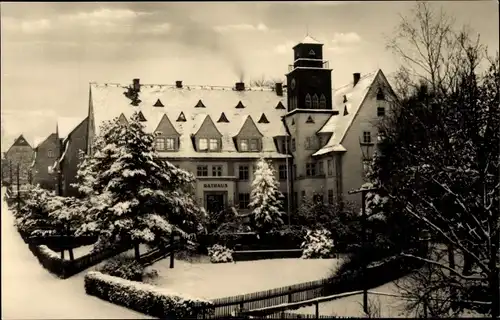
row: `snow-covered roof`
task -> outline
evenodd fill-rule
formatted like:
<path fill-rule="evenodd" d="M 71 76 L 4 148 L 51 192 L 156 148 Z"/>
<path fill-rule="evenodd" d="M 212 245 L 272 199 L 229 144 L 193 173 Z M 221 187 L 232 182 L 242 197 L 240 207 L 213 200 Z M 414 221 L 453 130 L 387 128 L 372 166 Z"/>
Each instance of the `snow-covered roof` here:
<path fill-rule="evenodd" d="M 147 121 L 143 122 L 147 132 L 154 132 L 165 114 L 180 135 L 180 144 L 178 152 L 165 152 L 160 154 L 170 158 L 183 157 L 211 157 L 222 158 L 239 156 L 243 157 L 258 158 L 261 154 L 267 157 L 279 158 L 287 156 L 277 152 L 273 137 L 288 135 L 280 119 L 287 113 L 286 106 L 286 95 L 278 96 L 274 90 L 263 88 L 248 88 L 243 91 L 237 91 L 230 87 L 188 86 L 178 88 L 174 85 L 141 85 L 141 90 L 139 94 L 140 104 L 136 106 L 131 106 L 131 101 L 124 94 L 128 86 L 117 84 L 103 84 L 91 83 L 91 89 L 93 114 L 97 133 L 102 122 L 110 120 L 123 114 L 128 119 L 134 111 L 141 111 Z M 209 115 L 222 137 L 222 152 L 207 153 L 195 152 L 190 137 L 197 132 Z M 237 135 L 248 116 L 252 118 L 259 131 L 263 134 L 263 153 L 244 152 L 239 154 L 235 148 L 232 138 Z M 258 123 L 263 113 L 270 123 Z M 176 121 L 182 112 L 185 116 L 186 122 Z M 228 122 L 217 122 L 223 112 Z M 284 105 L 286 109 L 275 109 L 279 102 Z M 154 107 L 159 99 L 163 107 Z M 205 107 L 196 107 L 200 100 Z M 235 108 L 240 102 L 245 108 Z"/>
<path fill-rule="evenodd" d="M 299 43 L 306 44 L 321 44 L 320 42 L 309 35 L 305 35 L 307 36 Z"/>
<path fill-rule="evenodd" d="M 312 156 L 316 156 L 328 153 L 334 151 L 347 151 L 341 144 L 344 137 L 352 123 L 361 106 L 364 99 L 380 70 L 379 70 L 363 75 L 355 86 L 351 83 L 335 90 L 333 97 L 333 107 L 340 112 L 336 115 L 332 116 L 318 132 L 319 133 L 333 133 L 328 142 L 328 143 L 315 153 Z M 344 103 L 344 97 L 348 100 Z"/>
<path fill-rule="evenodd" d="M 83 121 L 83 118 L 77 117 L 58 117 L 57 123 L 58 127 L 59 134 L 59 138 L 64 139 L 66 139 L 71 132 Z"/>
<path fill-rule="evenodd" d="M 34 141 L 33 146 L 34 150 L 36 148 L 47 139 L 49 135 L 44 137 L 40 136 L 35 137 L 33 141 Z"/>

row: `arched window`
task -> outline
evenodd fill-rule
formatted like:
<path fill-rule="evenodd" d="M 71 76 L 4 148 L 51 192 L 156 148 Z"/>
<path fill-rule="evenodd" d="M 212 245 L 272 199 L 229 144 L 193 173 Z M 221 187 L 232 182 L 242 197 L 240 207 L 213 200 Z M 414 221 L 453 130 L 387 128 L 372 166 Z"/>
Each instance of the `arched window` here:
<path fill-rule="evenodd" d="M 306 93 L 305 102 L 305 108 L 311 108 L 311 97 L 309 93 L 307 95 Z"/>
<path fill-rule="evenodd" d="M 320 98 L 320 108 L 322 109 L 326 109 L 326 98 L 324 94 L 322 94 Z"/>
<path fill-rule="evenodd" d="M 313 97 L 313 104 L 312 104 L 314 109 L 320 108 L 319 107 L 319 100 L 317 94 L 314 94 Z"/>

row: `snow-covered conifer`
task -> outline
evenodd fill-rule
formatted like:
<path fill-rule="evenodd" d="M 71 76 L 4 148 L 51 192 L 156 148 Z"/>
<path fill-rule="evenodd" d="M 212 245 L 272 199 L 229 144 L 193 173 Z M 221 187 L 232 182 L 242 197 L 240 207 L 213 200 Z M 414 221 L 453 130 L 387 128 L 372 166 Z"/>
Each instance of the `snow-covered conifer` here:
<path fill-rule="evenodd" d="M 252 190 L 250 196 L 250 203 L 249 205 L 252 210 L 252 218 L 254 226 L 259 232 L 266 232 L 282 225 L 283 223 L 282 216 L 284 213 L 282 201 L 283 196 L 278 189 L 278 182 L 275 176 L 275 172 L 271 163 L 262 158 L 258 160 L 254 176 L 254 179 L 251 186 Z"/>
<path fill-rule="evenodd" d="M 86 158 L 79 167 L 77 188 L 84 194 L 88 195 L 89 209 L 86 215 L 87 221 L 80 229 L 80 233 L 91 231 L 98 232 L 99 236 L 97 247 L 112 245 L 118 243 L 144 243 L 156 245 L 168 242 L 173 231 L 185 236 L 200 230 L 200 217 L 205 212 L 197 206 L 191 195 L 190 185 L 194 182 L 194 177 L 189 173 L 159 158 L 154 149 L 154 135 L 146 133 L 137 113 L 134 114 L 126 125 L 116 119 L 103 125 L 93 147 L 94 153 Z"/>

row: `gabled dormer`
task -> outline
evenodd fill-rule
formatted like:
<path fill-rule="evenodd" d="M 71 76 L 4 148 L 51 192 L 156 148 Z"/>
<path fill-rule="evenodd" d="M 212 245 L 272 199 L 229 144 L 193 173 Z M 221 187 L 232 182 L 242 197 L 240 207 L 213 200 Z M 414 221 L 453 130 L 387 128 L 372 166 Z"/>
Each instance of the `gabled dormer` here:
<path fill-rule="evenodd" d="M 180 135 L 173 125 L 172 123 L 166 114 L 164 114 L 161 119 L 157 127 L 154 132 L 155 134 L 155 145 L 156 151 L 160 152 L 164 152 L 168 151 L 170 152 L 179 150 L 180 142 Z"/>
<path fill-rule="evenodd" d="M 222 134 L 220 133 L 211 117 L 208 114 L 204 119 L 201 125 L 195 133 L 193 134 L 192 139 L 194 147 L 197 152 L 218 152 L 222 151 Z"/>
<path fill-rule="evenodd" d="M 237 148 L 238 152 L 260 152 L 262 149 L 262 140 L 263 134 L 259 130 L 257 126 L 251 116 L 247 116 L 239 132 L 234 138 Z"/>
<path fill-rule="evenodd" d="M 205 106 L 201 100 L 202 99 L 200 99 L 195 106 L 195 108 L 205 108 Z"/>

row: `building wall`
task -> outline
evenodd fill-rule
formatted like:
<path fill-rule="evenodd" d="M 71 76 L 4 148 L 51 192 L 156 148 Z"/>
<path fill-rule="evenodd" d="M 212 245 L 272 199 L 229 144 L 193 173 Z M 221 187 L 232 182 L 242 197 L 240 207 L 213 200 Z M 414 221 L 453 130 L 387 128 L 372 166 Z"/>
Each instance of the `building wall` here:
<path fill-rule="evenodd" d="M 371 134 L 371 140 L 375 145 L 370 149 L 373 151 L 376 145 L 378 133 L 377 124 L 380 118 L 377 115 L 377 106 L 384 106 L 388 113 L 388 103 L 385 101 L 380 101 L 376 98 L 379 87 L 386 87 L 388 84 L 384 78 L 379 74 L 374 81 L 372 86 L 369 91 L 366 98 L 348 131 L 341 143 L 347 150 L 342 159 L 343 183 L 343 189 L 344 199 L 356 203 L 361 204 L 361 194 L 348 195 L 347 192 L 354 189 L 358 189 L 366 181 L 362 163 L 363 153 L 360 144 L 360 139 L 363 139 L 363 132 L 368 130 Z"/>
<path fill-rule="evenodd" d="M 33 184 L 39 184 L 42 188 L 50 190 L 55 190 L 56 182 L 56 176 L 49 171 L 49 167 L 52 167 L 60 154 L 60 144 L 59 139 L 55 133 L 48 136 L 46 140 L 44 141 L 36 148 L 34 165 L 32 169 L 33 175 Z"/>
<path fill-rule="evenodd" d="M 6 160 L 9 166 L 7 170 L 6 177 L 7 177 L 6 181 L 13 183 L 17 183 L 17 164 L 19 164 L 19 180 L 20 184 L 24 184 L 29 183 L 31 172 L 31 165 L 33 161 L 34 156 L 34 152 L 31 146 L 18 146 L 14 145 L 6 152 Z M 10 171 L 12 167 L 12 182 L 10 179 Z"/>
<path fill-rule="evenodd" d="M 257 160 L 255 159 L 223 159 L 217 160 L 212 158 L 204 159 L 165 159 L 180 168 L 188 171 L 197 176 L 197 167 L 201 165 L 207 166 L 208 172 L 208 176 L 204 177 L 197 177 L 196 183 L 196 198 L 199 204 L 206 207 L 205 198 L 206 192 L 223 192 L 226 194 L 225 199 L 226 205 L 231 206 L 239 207 L 239 194 L 244 193 L 251 194 L 251 184 L 254 178 L 254 172 Z M 279 165 L 285 165 L 286 162 L 283 158 L 278 160 L 273 160 L 272 164 L 275 170 L 276 177 L 279 182 L 279 190 L 286 195 L 287 192 L 287 184 L 286 180 L 279 180 Z M 239 180 L 239 167 L 244 165 L 249 167 L 249 180 Z M 212 176 L 212 167 L 218 165 L 222 166 L 222 176 Z"/>
<path fill-rule="evenodd" d="M 306 139 L 309 137 L 317 137 L 316 133 L 326 122 L 331 117 L 331 113 L 302 112 L 293 114 L 286 119 L 287 125 L 290 131 L 291 139 L 295 138 L 295 150 L 292 147 L 293 163 L 296 167 L 296 175 L 294 183 L 294 192 L 299 197 L 296 201 L 297 205 L 301 205 L 303 192 L 305 192 L 305 197 L 311 197 L 315 194 L 324 194 L 324 199 L 326 199 L 327 187 L 326 163 L 323 164 L 325 174 L 321 175 L 318 173 L 320 168 L 316 168 L 317 174 L 313 177 L 306 176 L 306 163 L 316 161 L 311 157 L 320 147 L 306 149 Z M 306 123 L 309 117 L 313 119 L 314 123 Z"/>
<path fill-rule="evenodd" d="M 79 157 L 80 150 L 87 153 L 88 118 L 86 118 L 68 135 L 69 145 L 64 158 L 61 164 L 62 172 L 62 191 L 64 196 L 74 196 L 78 194 L 77 189 L 71 186 L 71 184 L 76 182 L 77 167 L 80 162 L 80 155 Z"/>

